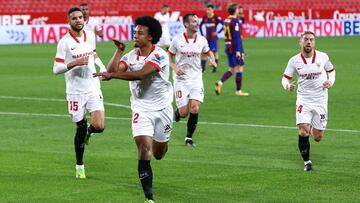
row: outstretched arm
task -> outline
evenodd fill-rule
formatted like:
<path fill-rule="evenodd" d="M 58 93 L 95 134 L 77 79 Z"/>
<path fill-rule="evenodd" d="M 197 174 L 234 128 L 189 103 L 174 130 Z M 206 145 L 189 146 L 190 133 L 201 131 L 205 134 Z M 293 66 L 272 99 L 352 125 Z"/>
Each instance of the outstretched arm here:
<path fill-rule="evenodd" d="M 107 72 L 94 73 L 93 76 L 96 77 L 100 77 L 104 80 L 119 79 L 130 81 L 138 80 L 142 80 L 148 78 L 150 75 L 159 71 L 156 67 L 148 63 L 141 68 L 141 69 L 137 71 L 125 72 L 126 71 Z"/>

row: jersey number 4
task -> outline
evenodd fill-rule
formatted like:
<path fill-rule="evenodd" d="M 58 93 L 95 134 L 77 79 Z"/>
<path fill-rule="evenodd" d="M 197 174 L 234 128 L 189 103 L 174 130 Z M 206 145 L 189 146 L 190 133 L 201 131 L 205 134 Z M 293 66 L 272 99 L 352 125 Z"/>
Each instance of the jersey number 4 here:
<path fill-rule="evenodd" d="M 297 112 L 300 113 L 302 112 L 303 105 L 299 105 L 297 108 Z"/>

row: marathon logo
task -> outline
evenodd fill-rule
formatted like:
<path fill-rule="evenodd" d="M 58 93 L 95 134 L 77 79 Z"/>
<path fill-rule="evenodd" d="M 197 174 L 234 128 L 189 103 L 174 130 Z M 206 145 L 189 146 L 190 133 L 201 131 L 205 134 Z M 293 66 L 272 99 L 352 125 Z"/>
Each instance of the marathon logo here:
<path fill-rule="evenodd" d="M 72 58 L 75 59 L 83 57 L 90 56 L 94 54 L 94 51 L 90 51 L 92 52 L 89 52 L 81 54 L 76 55 L 72 55 Z"/>

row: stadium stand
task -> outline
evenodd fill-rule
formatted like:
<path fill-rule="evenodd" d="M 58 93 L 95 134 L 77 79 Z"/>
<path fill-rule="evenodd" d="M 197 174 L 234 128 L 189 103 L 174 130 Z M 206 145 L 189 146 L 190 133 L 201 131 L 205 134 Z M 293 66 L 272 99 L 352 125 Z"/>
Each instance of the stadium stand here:
<path fill-rule="evenodd" d="M 203 10 L 205 5 L 209 3 L 214 4 L 217 9 L 225 9 L 227 4 L 231 2 L 236 2 L 243 5 L 245 8 L 256 9 L 282 9 L 286 10 L 291 9 L 306 9 L 310 8 L 315 9 L 351 9 L 360 10 L 360 0 L 277 0 L 270 1 L 266 0 L 180 0 L 182 1 L 176 0 L 90 0 L 86 1 L 82 0 L 56 0 L 18 0 L 12 1 L 4 0 L 0 0 L 0 13 L 28 13 L 51 12 L 62 12 L 67 11 L 68 8 L 72 6 L 77 6 L 81 3 L 86 2 L 90 4 L 93 12 L 95 13 L 107 11 L 109 12 L 114 11 L 119 12 L 124 11 L 128 12 L 135 11 L 158 11 L 163 4 L 168 4 L 172 10 L 186 11 L 195 10 Z"/>

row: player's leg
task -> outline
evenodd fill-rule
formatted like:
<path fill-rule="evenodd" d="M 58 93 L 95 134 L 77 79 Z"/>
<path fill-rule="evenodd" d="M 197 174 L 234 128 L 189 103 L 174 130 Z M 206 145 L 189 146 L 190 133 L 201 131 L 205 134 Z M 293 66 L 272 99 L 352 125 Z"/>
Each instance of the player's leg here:
<path fill-rule="evenodd" d="M 152 177 L 153 177 L 151 165 L 150 163 L 152 154 L 152 143 L 153 141 L 151 136 L 143 135 L 139 135 L 134 138 L 137 146 L 138 152 L 138 173 L 139 177 L 143 190 L 146 199 L 153 200 L 152 183 Z"/>
<path fill-rule="evenodd" d="M 177 122 L 179 122 L 181 118 L 185 118 L 188 115 L 189 111 L 188 107 L 189 101 L 188 94 L 189 96 L 190 87 L 186 83 L 174 81 L 174 91 L 176 103 L 177 108 L 176 109 L 174 113 L 174 120 Z"/>
<path fill-rule="evenodd" d="M 153 122 L 156 122 L 153 118 L 153 112 L 137 112 L 132 112 L 132 132 L 134 139 L 137 146 L 138 154 L 137 152 L 138 160 L 138 174 L 142 187 L 146 200 L 147 199 L 153 200 L 152 185 L 152 170 L 150 162 L 151 161 L 151 157 L 153 153 L 152 145 L 153 141 L 154 127 Z"/>
<path fill-rule="evenodd" d="M 90 112 L 91 117 L 90 124 L 90 125 L 87 130 L 87 135 L 85 139 L 85 144 L 89 144 L 89 139 L 92 133 L 101 133 L 104 131 L 105 125 L 105 117 L 103 101 L 103 97 L 101 92 L 99 89 L 99 92 L 92 94 L 88 95 L 88 99 L 86 104 L 86 108 L 88 112 Z"/>
<path fill-rule="evenodd" d="M 316 142 L 320 142 L 324 135 L 324 133 L 327 123 L 327 104 L 322 104 L 324 105 L 318 105 L 314 107 L 314 113 L 315 111 L 312 121 L 312 135 L 314 139 Z"/>
<path fill-rule="evenodd" d="M 219 60 L 218 47 L 218 41 L 216 38 L 212 44 L 210 48 L 214 55 L 216 64 L 218 64 Z M 215 73 L 217 71 L 217 67 L 214 67 L 213 65 L 212 69 L 212 73 Z"/>
<path fill-rule="evenodd" d="M 229 69 L 223 74 L 219 81 L 216 82 L 215 91 L 216 94 L 219 95 L 221 94 L 221 90 L 223 83 L 231 77 L 234 73 L 234 67 L 236 66 L 237 62 L 237 60 L 235 54 L 227 54 L 228 62 Z"/>
<path fill-rule="evenodd" d="M 310 143 L 309 139 L 311 128 L 311 123 L 310 125 L 313 116 L 311 112 L 311 110 L 308 106 L 300 104 L 297 104 L 296 115 L 296 121 L 298 128 L 298 147 L 302 158 L 304 162 L 304 171 L 308 171 L 312 170 L 312 163 L 310 159 Z"/>
<path fill-rule="evenodd" d="M 86 134 L 87 134 L 87 123 L 85 115 L 85 107 L 84 103 L 85 99 L 85 95 L 77 95 L 67 94 L 67 97 L 68 111 L 72 118 L 72 122 L 76 123 L 76 130 L 74 138 L 74 146 L 76 158 L 76 178 L 80 178 L 82 179 L 86 178 L 83 160 L 83 156 L 85 151 L 85 146 L 84 142 Z"/>
<path fill-rule="evenodd" d="M 102 111 L 98 110 L 100 111 L 95 111 L 90 113 L 91 117 L 91 120 L 90 125 L 87 129 L 87 135 L 85 139 L 85 144 L 89 144 L 89 139 L 93 132 L 94 133 L 101 133 L 104 131 L 105 125 L 105 115 L 104 111 Z"/>
<path fill-rule="evenodd" d="M 193 135 L 196 129 L 198 121 L 199 111 L 201 103 L 200 101 L 192 99 L 190 99 L 190 105 L 189 103 L 190 108 L 190 112 L 187 124 L 187 134 L 185 140 L 185 145 L 189 146 L 194 147 L 196 146 L 194 142 L 193 141 Z"/>
<path fill-rule="evenodd" d="M 213 52 L 215 57 L 215 61 L 218 66 L 219 60 L 219 55 L 217 50 Z M 212 69 L 212 73 L 216 73 L 217 69 L 217 67 L 213 66 Z"/>
<path fill-rule="evenodd" d="M 236 89 L 236 95 L 239 96 L 246 96 L 250 95 L 246 92 L 242 91 L 243 72 L 244 66 L 243 68 L 243 62 L 240 61 L 240 64 L 235 67 L 235 73 L 236 79 L 235 77 Z M 242 65 L 240 65 L 241 63 Z"/>
<path fill-rule="evenodd" d="M 76 128 L 76 133 L 74 138 L 74 142 L 76 158 L 76 178 L 78 178 L 82 179 L 86 178 L 85 173 L 84 165 L 83 161 L 83 157 L 85 150 L 85 142 L 84 144 L 86 133 L 87 135 L 87 123 L 85 118 L 80 121 L 76 122 L 77 130 Z"/>
<path fill-rule="evenodd" d="M 152 146 L 154 156 L 157 160 L 161 160 L 165 155 L 168 149 L 168 142 L 170 139 L 171 134 L 172 130 L 173 120 L 172 116 L 173 114 L 173 110 L 172 105 L 169 105 L 169 106 L 161 110 L 156 112 L 157 113 L 153 116 L 158 116 L 155 120 L 154 134 L 153 139 L 153 148 Z"/>

